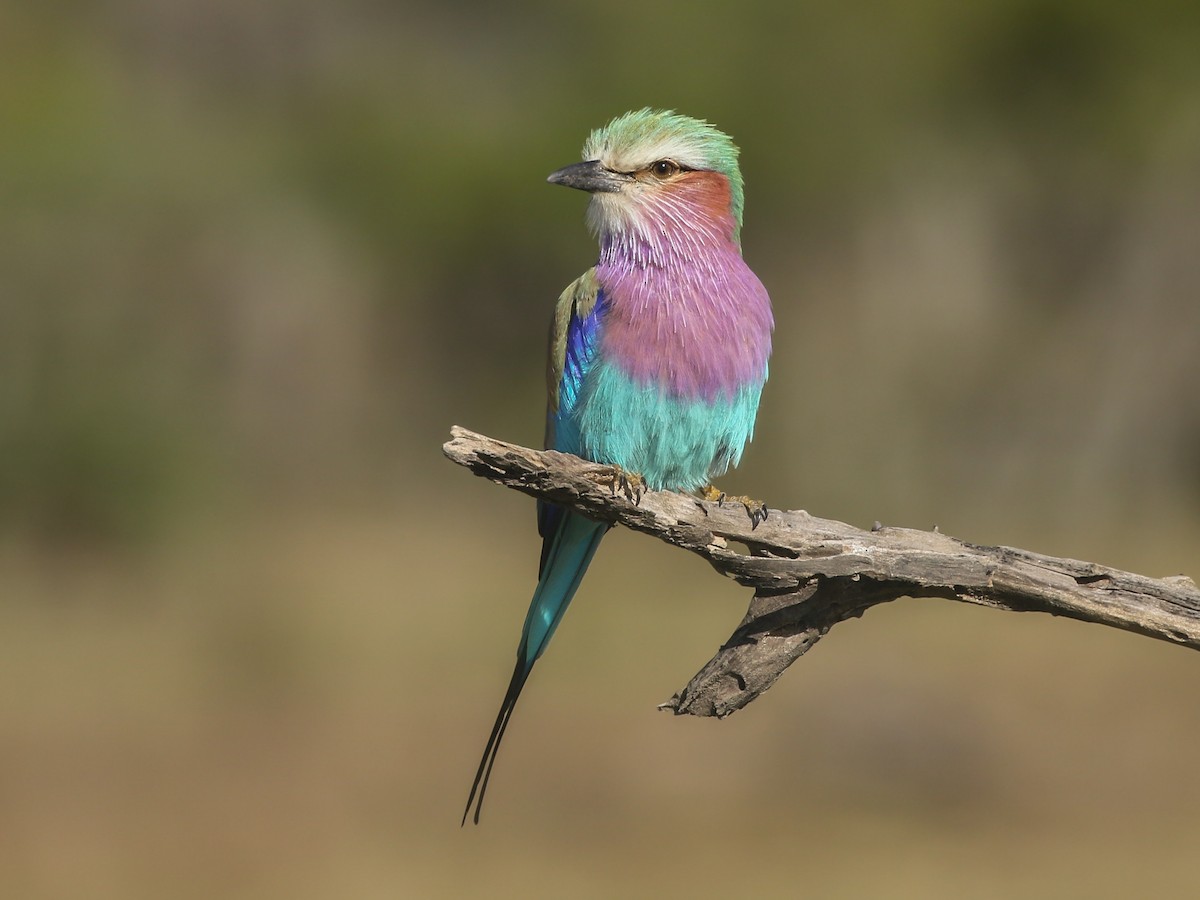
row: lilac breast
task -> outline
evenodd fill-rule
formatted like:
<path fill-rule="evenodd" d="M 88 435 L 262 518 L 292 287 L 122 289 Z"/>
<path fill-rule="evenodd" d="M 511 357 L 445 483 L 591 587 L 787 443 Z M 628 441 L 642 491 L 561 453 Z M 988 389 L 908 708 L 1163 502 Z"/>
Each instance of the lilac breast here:
<path fill-rule="evenodd" d="M 702 248 L 688 259 L 673 258 L 668 265 L 628 265 L 620 258 L 604 254 L 595 272 L 609 302 L 601 338 L 601 353 L 637 384 L 657 385 L 664 394 L 683 399 L 729 399 L 743 386 L 762 383 L 765 378 L 773 323 L 770 302 L 764 287 L 744 262 L 735 245 Z"/>

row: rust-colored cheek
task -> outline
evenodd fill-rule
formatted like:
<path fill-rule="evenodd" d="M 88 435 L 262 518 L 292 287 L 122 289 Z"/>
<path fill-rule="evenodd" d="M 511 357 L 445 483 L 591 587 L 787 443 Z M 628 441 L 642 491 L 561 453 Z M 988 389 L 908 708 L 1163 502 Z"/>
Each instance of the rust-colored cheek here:
<path fill-rule="evenodd" d="M 663 190 L 676 195 L 714 221 L 722 221 L 731 218 L 731 192 L 727 178 L 719 173 L 708 171 L 693 171 L 684 173 L 668 185 L 664 186 Z"/>

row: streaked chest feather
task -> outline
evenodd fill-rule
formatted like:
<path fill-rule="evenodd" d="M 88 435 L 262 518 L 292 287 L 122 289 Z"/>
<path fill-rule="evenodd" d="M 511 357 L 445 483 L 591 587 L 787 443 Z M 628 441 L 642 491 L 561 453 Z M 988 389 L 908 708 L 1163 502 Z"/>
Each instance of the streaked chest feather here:
<path fill-rule="evenodd" d="M 765 376 L 773 321 L 769 298 L 763 286 L 743 260 L 736 238 L 736 223 L 729 209 L 729 183 L 712 172 L 694 172 L 668 188 L 643 191 L 635 201 L 599 199 L 622 206 L 610 210 L 613 226 L 601 234 L 601 256 L 594 271 L 606 304 L 600 336 L 600 356 L 614 363 L 638 385 L 653 385 L 666 394 L 685 399 L 731 397 L 740 386 L 762 381 Z"/>
<path fill-rule="evenodd" d="M 772 317 L 765 289 L 735 251 L 716 258 L 701 258 L 678 267 L 633 269 L 600 264 L 596 272 L 607 301 L 599 345 L 600 357 L 612 363 L 639 385 L 654 386 L 670 397 L 714 401 L 718 396 L 731 397 L 739 387 L 764 380 L 769 353 Z"/>

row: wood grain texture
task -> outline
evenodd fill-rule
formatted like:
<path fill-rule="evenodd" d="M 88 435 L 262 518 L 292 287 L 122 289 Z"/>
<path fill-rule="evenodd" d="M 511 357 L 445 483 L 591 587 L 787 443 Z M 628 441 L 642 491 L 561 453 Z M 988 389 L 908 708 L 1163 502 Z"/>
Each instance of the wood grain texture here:
<path fill-rule="evenodd" d="M 1188 577 L 1150 578 L 1088 562 L 1047 556 L 1022 549 L 975 545 L 938 533 L 882 525 L 867 532 L 837 521 L 817 518 L 804 511 L 769 510 L 769 518 L 754 529 L 741 504 L 720 505 L 673 492 L 646 492 L 637 502 L 612 488 L 612 468 L 553 451 L 535 450 L 500 441 L 456 426 L 443 449 L 446 457 L 488 480 L 576 509 L 591 517 L 643 532 L 704 557 L 716 570 L 755 591 L 746 615 L 716 654 L 663 708 L 679 714 L 725 717 L 768 690 L 782 672 L 840 621 L 859 616 L 871 607 L 904 596 L 945 598 L 1013 612 L 1043 612 L 1123 629 L 1200 650 L 1200 591 Z"/>

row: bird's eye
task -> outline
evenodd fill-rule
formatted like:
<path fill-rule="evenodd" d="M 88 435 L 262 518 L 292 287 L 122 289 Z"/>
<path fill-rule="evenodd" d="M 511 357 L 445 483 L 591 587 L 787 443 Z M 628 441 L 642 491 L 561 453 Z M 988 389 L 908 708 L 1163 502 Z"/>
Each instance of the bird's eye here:
<path fill-rule="evenodd" d="M 666 178 L 678 173 L 681 170 L 679 165 L 668 159 L 662 159 L 651 164 L 650 169 L 653 175 L 659 178 Z"/>

